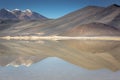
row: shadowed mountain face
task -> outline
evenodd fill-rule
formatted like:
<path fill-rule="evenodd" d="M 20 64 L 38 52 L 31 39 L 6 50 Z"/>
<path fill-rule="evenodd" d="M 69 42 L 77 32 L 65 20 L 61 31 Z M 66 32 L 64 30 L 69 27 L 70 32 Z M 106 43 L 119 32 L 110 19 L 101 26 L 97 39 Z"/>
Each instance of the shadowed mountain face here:
<path fill-rule="evenodd" d="M 7 10 L 5 9 L 1 9 L 0 12 L 0 19 L 4 19 L 2 20 L 7 19 L 17 19 L 17 17 L 13 14 Z"/>
<path fill-rule="evenodd" d="M 108 30 L 108 33 L 113 33 L 115 32 L 116 35 L 115 29 L 114 31 L 112 28 L 112 27 L 115 28 L 120 29 L 120 21 L 119 23 L 120 15 L 120 7 L 118 5 L 114 4 L 107 7 L 104 7 L 90 6 L 84 8 L 71 13 L 64 16 L 60 18 L 53 20 L 49 20 L 48 22 L 48 20 L 41 23 L 41 21 L 39 24 L 39 21 L 32 21 L 34 22 L 25 21 L 11 25 L 11 27 L 0 32 L 1 35 L 8 35 L 9 32 L 9 35 L 21 35 L 26 34 L 33 35 L 37 34 L 44 35 L 59 35 L 66 32 L 66 31 L 73 30 L 74 28 L 79 26 L 79 27 L 84 24 L 88 25 L 87 26 L 86 28 L 89 28 L 89 24 L 96 23 L 100 23 L 102 24 L 95 24 L 93 28 L 89 30 L 91 31 L 90 32 L 94 31 L 92 29 L 97 25 L 101 28 L 95 28 L 97 29 L 96 34 L 99 34 L 98 30 L 100 29 L 100 31 L 103 30 L 102 28 L 106 28 L 105 29 L 103 32 L 105 32 L 106 34 Z M 24 16 L 26 15 L 24 14 L 27 14 L 27 16 L 31 15 L 29 10 L 26 10 L 23 15 L 22 13 L 22 12 L 18 10 L 14 10 L 13 13 L 17 16 L 22 19 L 23 18 L 28 18 Z M 107 24 L 107 26 L 109 25 L 110 27 L 107 31 L 107 29 L 104 24 Z M 37 15 L 35 12 L 35 17 L 31 16 L 31 18 L 35 18 Z M 90 31 L 86 31 L 86 35 L 87 33 L 88 32 Z M 85 29 L 88 30 L 90 29 Z M 20 15 L 21 13 L 22 15 Z M 79 29 L 81 29 L 80 27 Z M 106 32 L 104 31 L 106 30 Z"/>

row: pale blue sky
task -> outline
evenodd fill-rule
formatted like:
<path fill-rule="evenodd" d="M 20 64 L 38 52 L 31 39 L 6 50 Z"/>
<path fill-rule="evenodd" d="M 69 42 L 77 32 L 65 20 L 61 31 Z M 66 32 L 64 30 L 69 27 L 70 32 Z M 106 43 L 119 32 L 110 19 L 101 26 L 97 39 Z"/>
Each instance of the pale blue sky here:
<path fill-rule="evenodd" d="M 50 18 L 57 18 L 62 16 L 71 12 L 79 9 L 89 5 L 105 6 L 107 6 L 113 4 L 119 4 L 120 6 L 120 0 L 0 0 L 0 8 L 4 8 L 13 9 L 18 8 L 24 10 L 22 9 L 26 9 L 28 8 L 34 11 L 38 12 L 43 15 Z"/>

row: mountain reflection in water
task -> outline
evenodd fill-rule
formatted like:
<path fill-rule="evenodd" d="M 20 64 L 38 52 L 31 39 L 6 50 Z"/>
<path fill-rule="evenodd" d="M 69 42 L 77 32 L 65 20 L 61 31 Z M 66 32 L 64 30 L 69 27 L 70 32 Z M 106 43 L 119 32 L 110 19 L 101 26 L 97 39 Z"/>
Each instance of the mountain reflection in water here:
<path fill-rule="evenodd" d="M 88 80 L 90 79 L 95 80 L 119 80 L 120 68 L 120 42 L 118 41 L 95 41 L 89 40 L 91 41 L 84 40 L 86 41 L 81 40 L 77 40 L 53 41 L 16 41 L 14 40 L 10 41 L 6 41 L 0 40 L 0 79 L 5 80 L 20 80 L 22 76 L 22 80 L 70 80 L 79 80 L 77 79 Z"/>

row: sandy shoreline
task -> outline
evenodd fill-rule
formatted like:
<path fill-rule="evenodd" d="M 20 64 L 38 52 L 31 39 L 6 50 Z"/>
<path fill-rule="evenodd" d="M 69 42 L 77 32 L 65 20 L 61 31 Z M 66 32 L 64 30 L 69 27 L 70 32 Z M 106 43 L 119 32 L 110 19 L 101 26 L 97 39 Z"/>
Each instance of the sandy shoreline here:
<path fill-rule="evenodd" d="M 80 37 L 76 37 L 62 36 L 3 36 L 5 37 L 0 37 L 0 39 L 11 40 L 107 40 L 120 41 L 120 37 L 118 36 L 98 36 L 92 37 L 94 36 L 90 37 L 82 37 L 84 36 Z"/>

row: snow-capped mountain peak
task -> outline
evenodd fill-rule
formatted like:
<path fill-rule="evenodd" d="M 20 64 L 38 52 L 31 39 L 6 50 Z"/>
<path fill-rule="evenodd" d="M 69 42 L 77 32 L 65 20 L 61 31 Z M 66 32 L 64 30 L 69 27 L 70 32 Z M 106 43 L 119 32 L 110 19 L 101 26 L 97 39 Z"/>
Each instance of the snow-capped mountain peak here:
<path fill-rule="evenodd" d="M 29 9 L 24 10 L 16 9 L 18 8 L 11 10 L 9 10 L 5 8 L 1 9 L 0 10 L 0 19 L 14 19 L 12 18 L 19 20 L 42 20 L 40 19 L 44 20 L 48 19 L 47 18 L 43 16 L 38 13 L 36 14 L 38 15 L 34 14 L 37 12 L 31 12 L 33 11 Z"/>
<path fill-rule="evenodd" d="M 27 9 L 24 11 L 31 13 L 33 12 L 29 9 Z"/>

